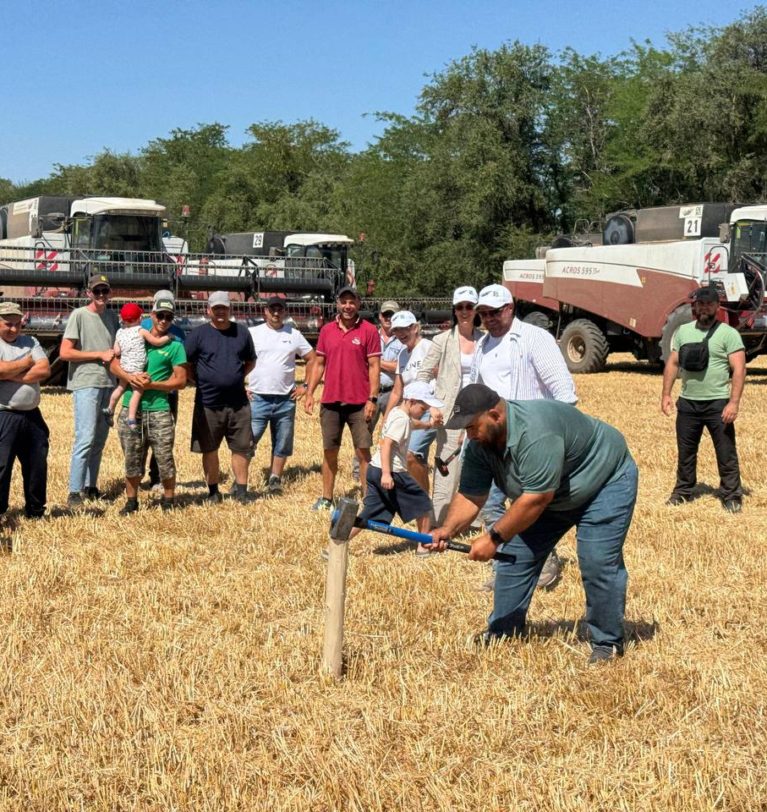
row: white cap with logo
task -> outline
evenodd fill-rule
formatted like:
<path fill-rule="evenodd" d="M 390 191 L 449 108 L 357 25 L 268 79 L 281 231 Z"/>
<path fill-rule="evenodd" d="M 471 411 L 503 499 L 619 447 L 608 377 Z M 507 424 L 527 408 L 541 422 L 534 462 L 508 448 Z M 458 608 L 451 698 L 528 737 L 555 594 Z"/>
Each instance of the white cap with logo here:
<path fill-rule="evenodd" d="M 477 304 L 478 307 L 483 306 L 497 309 L 513 302 L 513 298 L 509 290 L 501 284 L 492 284 L 483 288 L 479 293 Z"/>
<path fill-rule="evenodd" d="M 478 300 L 478 295 L 476 289 L 471 286 L 463 286 L 456 289 L 453 294 L 452 304 L 455 305 L 466 302 L 476 305 Z"/>
<path fill-rule="evenodd" d="M 392 329 L 405 328 L 417 323 L 417 320 L 415 316 L 411 311 L 405 310 L 401 310 L 393 314 L 391 324 Z"/>

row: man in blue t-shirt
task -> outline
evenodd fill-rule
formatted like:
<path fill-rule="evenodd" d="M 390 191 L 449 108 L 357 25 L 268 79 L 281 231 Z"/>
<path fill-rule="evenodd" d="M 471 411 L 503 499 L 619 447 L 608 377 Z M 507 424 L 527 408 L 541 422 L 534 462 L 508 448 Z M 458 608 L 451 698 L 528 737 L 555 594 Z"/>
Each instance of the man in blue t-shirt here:
<path fill-rule="evenodd" d="M 500 547 L 515 560 L 497 564 L 493 611 L 482 640 L 522 634 L 533 591 L 547 557 L 567 531 L 576 526 L 578 559 L 586 597 L 586 617 L 592 649 L 590 663 L 608 660 L 623 653 L 624 635 L 623 624 L 627 579 L 622 550 L 632 517 L 637 491 L 637 468 L 619 431 L 569 405 L 555 400 L 505 401 L 484 384 L 470 384 L 459 393 L 446 429 L 464 429 L 470 441 L 465 451 L 459 491 L 452 500 L 445 524 L 432 532 L 435 551 L 445 549 L 444 541 L 470 526 L 483 506 L 493 483 L 512 501 L 510 508 L 484 533 L 473 540 L 470 559 L 489 561 Z"/>
<path fill-rule="evenodd" d="M 243 503 L 247 501 L 247 484 L 250 455 L 253 447 L 250 406 L 245 388 L 245 379 L 255 366 L 256 355 L 251 337 L 246 327 L 230 319 L 231 306 L 227 292 L 219 291 L 208 296 L 208 312 L 210 322 L 192 330 L 186 338 L 185 346 L 190 376 L 197 383 L 192 430 L 192 452 L 202 453 L 204 474 L 209 491 L 208 499 L 215 503 L 223 501 L 219 489 L 219 446 L 225 437 L 232 456 L 232 469 L 235 476 L 234 498 Z"/>

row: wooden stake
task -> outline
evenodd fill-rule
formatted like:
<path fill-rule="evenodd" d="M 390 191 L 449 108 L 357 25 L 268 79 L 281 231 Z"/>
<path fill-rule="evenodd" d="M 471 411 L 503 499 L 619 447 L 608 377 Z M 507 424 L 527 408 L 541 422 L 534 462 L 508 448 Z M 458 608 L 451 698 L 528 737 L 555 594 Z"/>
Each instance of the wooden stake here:
<path fill-rule="evenodd" d="M 344 622 L 346 587 L 346 578 L 348 558 L 348 540 L 329 540 L 325 598 L 325 622 L 322 661 L 322 670 L 339 680 L 343 675 L 343 656 Z"/>

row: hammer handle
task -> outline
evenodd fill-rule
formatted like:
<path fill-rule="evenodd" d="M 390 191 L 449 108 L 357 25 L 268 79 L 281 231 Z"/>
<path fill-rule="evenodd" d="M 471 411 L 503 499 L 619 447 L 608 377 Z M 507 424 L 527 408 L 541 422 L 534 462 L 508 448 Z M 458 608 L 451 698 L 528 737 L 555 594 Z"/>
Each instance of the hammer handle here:
<path fill-rule="evenodd" d="M 358 518 L 355 523 L 358 527 L 376 532 L 382 533 L 428 545 L 434 543 L 431 535 L 394 526 L 371 520 L 363 521 Z M 470 553 L 470 545 L 449 540 L 446 543 L 449 550 L 465 553 Z M 498 561 L 513 562 L 517 559 L 514 555 L 497 551 L 493 558 Z"/>

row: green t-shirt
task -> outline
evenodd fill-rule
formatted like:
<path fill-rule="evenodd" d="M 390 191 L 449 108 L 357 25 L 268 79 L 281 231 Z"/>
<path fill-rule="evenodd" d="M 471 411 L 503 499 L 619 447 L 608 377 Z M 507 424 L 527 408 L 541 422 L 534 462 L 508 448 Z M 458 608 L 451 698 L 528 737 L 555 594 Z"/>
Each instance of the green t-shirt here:
<path fill-rule="evenodd" d="M 187 359 L 183 343 L 178 338 L 173 337 L 170 343 L 162 347 L 153 347 L 147 343 L 147 362 L 146 371 L 152 381 L 162 382 L 168 380 L 172 375 L 174 367 L 185 364 Z M 169 393 L 156 390 L 145 390 L 141 400 L 141 410 L 146 412 L 165 411 L 169 410 Z M 129 387 L 123 397 L 123 408 L 128 408 L 132 391 Z"/>
<path fill-rule="evenodd" d="M 102 352 L 113 348 L 119 321 L 114 311 L 107 310 L 102 314 L 93 313 L 87 306 L 75 309 L 68 317 L 63 338 L 74 340 L 77 349 L 86 352 Z M 90 387 L 103 388 L 110 388 L 114 386 L 114 378 L 110 375 L 106 366 L 101 361 L 85 361 L 83 362 L 68 362 L 68 372 L 67 389 L 71 391 Z"/>
<path fill-rule="evenodd" d="M 730 375 L 729 356 L 734 352 L 745 350 L 741 335 L 731 326 L 721 323 L 708 341 L 709 355 L 708 369 L 697 372 L 687 371 L 680 368 L 680 376 L 682 380 L 681 396 L 686 399 L 703 401 L 729 399 L 730 395 Z M 708 330 L 701 330 L 696 326 L 697 322 L 693 321 L 678 328 L 672 339 L 672 350 L 678 351 L 683 344 L 703 341 Z"/>
<path fill-rule="evenodd" d="M 630 455 L 623 435 L 610 425 L 584 414 L 573 406 L 557 401 L 507 401 L 507 442 L 504 450 L 483 449 L 476 441 L 471 441 L 466 448 L 459 489 L 465 496 L 486 496 L 493 481 L 513 500 L 524 493 L 556 493 L 547 510 L 564 511 L 580 507 L 590 500 L 624 463 Z"/>

